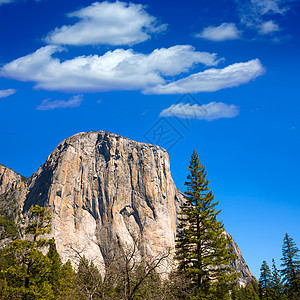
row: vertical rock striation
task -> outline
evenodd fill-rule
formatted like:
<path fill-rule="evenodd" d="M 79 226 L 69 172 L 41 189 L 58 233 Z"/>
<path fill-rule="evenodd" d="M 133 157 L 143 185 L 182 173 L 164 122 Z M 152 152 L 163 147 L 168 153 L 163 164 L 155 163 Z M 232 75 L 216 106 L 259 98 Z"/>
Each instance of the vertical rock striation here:
<path fill-rule="evenodd" d="M 6 177 L 2 176 L 0 165 L 0 191 L 15 190 L 21 189 L 18 198 L 25 214 L 33 204 L 49 207 L 54 218 L 52 229 L 52 234 L 55 238 L 58 250 L 64 261 L 68 259 L 75 260 L 75 256 L 79 253 L 94 261 L 104 272 L 104 266 L 107 259 L 107 249 L 117 249 L 121 247 L 131 247 L 138 240 L 138 249 L 137 256 L 156 257 L 169 248 L 174 254 L 177 217 L 180 205 L 184 199 L 182 194 L 176 187 L 171 177 L 169 156 L 165 149 L 153 145 L 136 142 L 115 134 L 100 131 L 96 132 L 79 133 L 61 142 L 38 170 L 28 181 L 26 200 L 24 194 L 25 185 L 23 186 L 17 174 L 6 171 Z M 235 263 L 240 271 L 245 282 L 253 277 L 237 246 L 233 241 L 234 250 L 238 257 Z M 171 269 L 171 264 L 166 264 L 163 269 L 167 271 Z"/>
<path fill-rule="evenodd" d="M 111 248 L 120 245 L 131 247 L 135 239 L 140 241 L 139 249 L 139 255 L 157 256 L 168 248 L 174 249 L 175 245 L 177 198 L 179 194 L 171 177 L 168 153 L 160 147 L 136 142 L 117 135 L 100 131 L 98 132 L 80 133 L 67 139 L 60 143 L 47 160 L 32 177 L 29 184 L 29 191 L 24 206 L 24 211 L 28 210 L 33 203 L 49 207 L 55 217 L 53 224 L 53 233 L 58 245 L 58 250 L 65 260 L 72 255 L 72 250 L 80 251 L 88 257 L 98 261 L 98 264 L 104 264 L 104 249 Z"/>

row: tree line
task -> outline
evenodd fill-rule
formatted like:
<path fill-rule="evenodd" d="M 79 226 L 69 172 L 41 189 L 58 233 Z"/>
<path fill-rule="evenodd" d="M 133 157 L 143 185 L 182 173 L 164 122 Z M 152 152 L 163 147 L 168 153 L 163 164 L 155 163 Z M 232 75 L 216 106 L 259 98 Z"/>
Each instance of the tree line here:
<path fill-rule="evenodd" d="M 272 271 L 265 260 L 263 262 L 260 271 L 261 271 L 259 281 L 259 293 L 260 299 L 264 299 L 271 300 L 269 299 L 281 300 L 300 299 L 300 263 L 299 250 L 296 245 L 293 239 L 287 234 L 286 234 L 283 241 L 281 264 L 282 269 L 280 271 L 277 267 L 274 258 L 272 261 Z"/>
<path fill-rule="evenodd" d="M 77 264 L 73 266 L 70 261 L 63 263 L 57 250 L 54 238 L 46 238 L 45 235 L 50 233 L 52 216 L 45 207 L 34 206 L 29 209 L 29 221 L 23 230 L 17 234 L 8 245 L 0 250 L 0 299 L 67 299 L 155 299 L 168 299 L 172 300 L 181 299 L 238 299 L 243 300 L 252 299 L 300 299 L 299 286 L 300 272 L 299 251 L 292 239 L 287 234 L 284 240 L 282 264 L 282 270 L 278 270 L 273 261 L 272 274 L 266 262 L 263 262 L 259 282 L 253 281 L 244 286 L 240 286 L 237 280 L 240 275 L 230 264 L 237 258 L 229 246 L 232 240 L 225 235 L 224 224 L 217 219 L 220 211 L 216 209 L 219 202 L 214 200 L 214 196 L 210 188 L 205 169 L 200 162 L 196 151 L 194 149 L 188 169 L 189 173 L 186 184 L 185 200 L 181 208 L 176 241 L 176 250 L 174 256 L 168 248 L 156 257 L 148 257 L 138 258 L 137 252 L 141 241 L 137 238 L 131 246 L 118 245 L 115 249 L 100 249 L 105 259 L 105 272 L 101 271 L 93 261 L 87 259 L 80 251 L 73 249 L 77 255 Z M 170 264 L 170 259 L 173 259 L 173 270 L 167 275 L 161 273 L 161 267 L 166 263 Z"/>

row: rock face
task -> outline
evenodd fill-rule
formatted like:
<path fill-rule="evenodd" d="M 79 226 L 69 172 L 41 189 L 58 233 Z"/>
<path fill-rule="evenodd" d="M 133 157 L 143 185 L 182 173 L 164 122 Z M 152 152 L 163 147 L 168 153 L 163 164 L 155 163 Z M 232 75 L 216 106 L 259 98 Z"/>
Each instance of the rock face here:
<path fill-rule="evenodd" d="M 18 235 L 18 224 L 20 221 L 20 212 L 23 204 L 26 197 L 27 189 L 26 179 L 23 177 L 17 174 L 12 170 L 0 164 L 0 247 L 7 245 L 11 240 L 13 238 Z"/>
<path fill-rule="evenodd" d="M 22 192 L 20 196 L 20 201 L 25 215 L 31 205 L 36 204 L 49 207 L 54 217 L 52 229 L 52 234 L 55 238 L 58 250 L 64 261 L 68 259 L 74 260 L 75 254 L 79 252 L 95 262 L 99 266 L 103 268 L 107 253 L 105 249 L 117 248 L 121 246 L 130 248 L 138 239 L 138 256 L 158 256 L 167 249 L 171 249 L 174 253 L 177 216 L 180 204 L 183 200 L 182 194 L 176 187 L 171 177 L 169 156 L 165 150 L 157 146 L 136 142 L 114 134 L 101 131 L 76 134 L 60 143 L 50 155 L 46 161 L 28 181 L 28 187 L 25 202 Z M 234 249 L 238 257 L 236 265 L 240 271 L 245 282 L 250 278 L 254 278 L 242 257 L 237 245 L 233 242 Z M 6 179 L 0 184 L 0 193 L 7 190 L 12 186 L 16 187 L 21 184 L 13 174 L 10 180 Z M 166 270 L 170 269 L 172 265 L 166 265 Z"/>
<path fill-rule="evenodd" d="M 21 208 L 23 204 L 26 197 L 27 189 L 26 179 L 20 175 L 17 174 L 12 170 L 8 168 L 1 164 L 0 165 L 0 195 L 5 196 L 12 195 L 15 199 L 17 199 L 19 204 Z"/>
<path fill-rule="evenodd" d="M 233 239 L 231 235 L 226 232 L 226 236 L 231 238 L 232 240 L 230 244 L 229 245 L 230 248 L 234 248 L 232 252 L 236 255 L 237 259 L 231 264 L 231 267 L 235 269 L 240 273 L 240 278 L 239 276 L 238 281 L 241 286 L 245 286 L 248 282 L 252 281 L 256 281 L 256 279 L 252 273 L 251 272 L 243 257 L 241 252 L 237 244 Z"/>
<path fill-rule="evenodd" d="M 58 246 L 58 250 L 65 260 L 71 256 L 72 248 L 103 264 L 103 254 L 100 249 L 119 244 L 131 246 L 134 238 L 141 240 L 140 254 L 155 256 L 169 247 L 174 249 L 176 226 L 176 198 L 178 193 L 171 177 L 169 161 L 167 152 L 159 147 L 135 142 L 117 135 L 104 132 L 80 133 L 62 142 L 48 158 L 45 164 L 33 175 L 29 184 L 29 191 L 24 206 L 24 212 L 33 204 L 45 205 L 49 207 L 55 218 L 53 222 L 53 233 Z"/>

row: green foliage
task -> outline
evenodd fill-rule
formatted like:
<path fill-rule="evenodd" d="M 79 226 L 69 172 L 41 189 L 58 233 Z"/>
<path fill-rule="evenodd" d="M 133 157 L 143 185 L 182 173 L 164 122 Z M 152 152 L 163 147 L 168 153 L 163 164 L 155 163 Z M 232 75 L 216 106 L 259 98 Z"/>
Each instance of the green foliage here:
<path fill-rule="evenodd" d="M 187 274 L 183 271 L 178 269 L 174 269 L 170 274 L 168 278 L 164 283 L 166 294 L 170 296 L 170 299 L 176 299 L 181 300 L 190 299 L 195 293 L 196 288 L 191 286 L 190 284 L 190 280 L 187 276 Z"/>
<path fill-rule="evenodd" d="M 287 234 L 286 234 L 283 241 L 282 254 L 282 262 L 281 266 L 284 268 L 281 271 L 283 278 L 285 286 L 285 292 L 289 299 L 300 299 L 300 269 L 299 250 L 296 245 L 293 239 Z"/>
<path fill-rule="evenodd" d="M 2 239 L 8 237 L 15 238 L 18 234 L 18 227 L 12 217 L 12 216 L 9 215 L 4 218 L 5 217 L 0 216 L 0 229 L 2 226 L 3 230 L 1 234 L 0 237 L 0 239 Z"/>
<path fill-rule="evenodd" d="M 260 283 L 260 299 L 285 300 L 290 299 L 288 300 L 300 299 L 300 269 L 299 250 L 296 245 L 292 238 L 287 234 L 286 234 L 284 238 L 282 250 L 282 270 L 278 270 L 275 263 L 274 258 L 272 261 L 272 274 L 265 260 L 261 267 L 261 273 L 259 281 Z"/>
<path fill-rule="evenodd" d="M 134 287 L 137 287 L 132 296 L 132 299 L 157 299 L 161 298 L 162 292 L 162 285 L 161 280 L 159 276 L 155 270 L 148 275 L 150 276 L 146 276 L 146 269 L 145 265 L 142 263 L 139 265 L 134 269 L 133 268 L 133 273 L 131 279 L 131 284 L 130 284 L 132 288 L 131 291 L 132 292 Z M 146 278 L 140 283 L 139 285 L 139 281 L 143 278 Z M 130 292 L 130 290 L 127 291 Z"/>
<path fill-rule="evenodd" d="M 260 299 L 264 299 L 271 300 L 271 272 L 269 267 L 266 261 L 263 261 L 260 271 L 261 271 L 259 280 L 260 288 Z"/>
<path fill-rule="evenodd" d="M 45 209 L 38 206 L 35 206 L 30 209 L 30 217 L 29 224 L 25 229 L 25 233 L 34 238 L 29 240 L 28 236 L 24 239 L 16 239 L 8 246 L 0 251 L 0 299 L 76 299 L 68 297 L 74 293 L 73 292 L 74 273 L 70 261 L 62 265 L 56 246 L 54 239 L 47 240 L 41 237 L 46 233 L 50 233 L 51 227 L 51 213 Z M 43 254 L 48 247 L 47 255 Z"/>
<path fill-rule="evenodd" d="M 124 300 L 143 299 L 155 300 L 158 299 L 183 299 L 182 294 L 177 298 L 173 297 L 171 290 L 175 287 L 169 281 L 163 282 L 157 271 L 157 268 L 162 260 L 160 258 L 150 261 L 146 258 L 142 261 L 137 261 L 135 255 L 135 248 L 111 256 L 111 260 L 107 262 L 105 272 L 103 279 L 95 264 L 84 257 L 81 257 L 75 277 L 75 299 L 120 299 Z M 164 254 L 160 257 L 165 257 Z"/>
<path fill-rule="evenodd" d="M 102 283 L 102 279 L 99 271 L 92 261 L 91 263 L 84 255 L 80 260 L 78 267 L 78 268 L 75 279 L 75 284 L 77 287 L 77 292 L 80 297 L 83 298 L 86 296 L 89 299 L 97 299 L 97 295 L 99 297 L 101 293 Z"/>
<path fill-rule="evenodd" d="M 20 209 L 18 204 L 12 193 L 8 193 L 6 196 L 2 195 L 0 195 L 0 239 L 8 238 L 12 240 L 13 240 L 20 236 L 20 227 L 18 224 L 20 217 Z"/>
<path fill-rule="evenodd" d="M 30 222 L 28 226 L 26 228 L 24 233 L 33 235 L 33 240 L 36 241 L 37 237 L 41 235 L 47 234 L 51 232 L 51 223 L 52 217 L 50 211 L 48 211 L 45 207 L 41 207 L 37 205 L 31 207 L 29 211 L 30 213 Z"/>
<path fill-rule="evenodd" d="M 188 169 L 190 173 L 187 178 L 189 180 L 184 184 L 188 187 L 185 196 L 186 200 L 182 207 L 181 215 L 179 222 L 176 246 L 176 257 L 179 263 L 179 269 L 186 272 L 191 281 L 192 286 L 197 287 L 197 293 L 196 297 L 200 299 L 212 299 L 215 297 L 227 297 L 234 281 L 238 276 L 229 265 L 236 257 L 231 253 L 231 249 L 227 247 L 231 240 L 225 236 L 223 223 L 216 219 L 220 211 L 216 211 L 216 207 L 219 202 L 214 202 L 214 196 L 208 185 L 209 181 L 206 178 L 206 172 L 204 166 L 201 165 L 196 151 L 194 149 Z"/>
<path fill-rule="evenodd" d="M 271 293 L 272 299 L 277 300 L 282 300 L 287 299 L 284 293 L 284 286 L 282 282 L 280 271 L 277 269 L 274 258 L 272 261 L 272 268 L 271 287 Z"/>
<path fill-rule="evenodd" d="M 57 299 L 66 300 L 71 299 L 79 299 L 77 298 L 76 298 L 75 289 L 75 273 L 73 270 L 70 260 L 69 260 L 64 264 L 62 265 L 59 280 L 59 288 L 58 290 L 59 292 L 56 298 Z"/>
<path fill-rule="evenodd" d="M 259 300 L 259 287 L 257 282 L 256 281 L 252 281 L 247 284 L 247 285 L 243 286 L 239 286 L 237 283 L 235 287 L 232 291 L 231 298 L 234 300 Z"/>
<path fill-rule="evenodd" d="M 48 278 L 50 283 L 52 287 L 53 292 L 55 296 L 59 295 L 60 284 L 59 279 L 61 278 L 62 274 L 61 275 L 62 267 L 62 263 L 59 255 L 57 251 L 56 246 L 55 239 L 53 238 L 48 240 L 47 245 L 48 243 L 49 249 L 47 255 L 51 262 L 51 266 Z"/>
<path fill-rule="evenodd" d="M 7 282 L 5 278 L 4 279 L 0 277 L 0 300 L 10 299 L 9 298 L 8 291 Z"/>
<path fill-rule="evenodd" d="M 54 238 L 46 239 L 44 235 L 50 233 L 52 216 L 47 209 L 36 205 L 30 208 L 29 221 L 24 231 L 25 237 L 21 239 L 20 228 L 15 224 L 20 216 L 19 209 L 13 195 L 9 194 L 5 199 L 0 194 L 0 237 L 11 237 L 11 244 L 0 250 L 0 300 L 15 299 L 55 299 L 59 300 L 88 299 L 149 299 L 184 300 L 190 299 L 257 300 L 261 299 L 278 300 L 293 300 L 300 299 L 300 268 L 299 251 L 293 239 L 286 233 L 282 250 L 282 270 L 278 270 L 273 259 L 272 272 L 266 262 L 262 263 L 259 284 L 254 280 L 245 286 L 239 286 L 236 280 L 238 275 L 229 265 L 235 258 L 228 245 L 232 240 L 225 235 L 223 223 L 218 221 L 217 217 L 220 211 L 215 210 L 218 202 L 214 202 L 214 196 L 209 187 L 205 169 L 200 163 L 196 151 L 194 151 L 188 168 L 190 173 L 187 177 L 185 199 L 179 221 L 178 233 L 176 243 L 176 258 L 179 266 L 164 281 L 157 271 L 164 259 L 170 258 L 168 252 L 152 260 L 145 258 L 141 261 L 136 259 L 137 246 L 135 242 L 133 249 L 124 249 L 120 247 L 116 253 L 110 249 L 113 254 L 110 261 L 106 261 L 106 269 L 103 278 L 95 264 L 84 257 L 81 258 L 76 273 L 73 269 L 70 260 L 63 264 L 57 251 Z"/>
<path fill-rule="evenodd" d="M 48 277 L 51 266 L 51 262 L 36 246 L 33 242 L 26 240 L 15 240 L 10 246 L 3 250 L 3 259 L 5 263 L 1 268 L 1 279 L 6 281 L 7 285 L 7 292 L 11 299 L 14 297 L 21 297 L 25 299 L 52 299 L 53 295 L 48 281 Z"/>

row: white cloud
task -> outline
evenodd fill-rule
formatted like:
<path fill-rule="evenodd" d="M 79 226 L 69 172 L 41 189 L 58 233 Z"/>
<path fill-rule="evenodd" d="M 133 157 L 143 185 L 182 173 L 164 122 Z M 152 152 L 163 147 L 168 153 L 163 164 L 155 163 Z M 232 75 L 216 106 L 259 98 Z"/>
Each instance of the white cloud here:
<path fill-rule="evenodd" d="M 20 0 L 0 0 L 0 6 L 3 4 L 9 4 L 13 3 L 20 2 Z M 40 2 L 42 0 L 35 0 L 36 2 Z M 25 1 L 27 0 L 23 0 Z"/>
<path fill-rule="evenodd" d="M 264 22 L 259 26 L 260 28 L 259 33 L 263 35 L 265 35 L 270 34 L 275 32 L 280 31 L 280 30 L 279 26 L 273 21 L 271 20 L 269 21 Z"/>
<path fill-rule="evenodd" d="M 257 24 L 263 22 L 263 17 L 278 14 L 283 15 L 291 9 L 290 4 L 294 0 L 246 0 L 240 1 L 242 0 L 236 0 L 240 16 L 241 22 L 249 26 L 252 26 Z"/>
<path fill-rule="evenodd" d="M 282 14 L 286 13 L 289 9 L 288 3 L 292 1 L 280 0 L 251 0 L 252 7 L 253 6 L 254 6 L 257 12 L 262 15 L 269 14 Z"/>
<path fill-rule="evenodd" d="M 14 94 L 15 92 L 16 94 L 16 90 L 14 89 L 8 89 L 4 90 L 0 90 L 0 98 L 5 98 L 9 96 Z"/>
<path fill-rule="evenodd" d="M 240 111 L 239 107 L 232 104 L 230 105 L 220 102 L 210 102 L 212 103 L 205 104 L 200 106 L 196 104 L 193 105 L 189 104 L 181 103 L 175 104 L 164 110 L 160 113 L 160 117 L 175 117 L 187 119 L 196 119 L 210 121 L 219 119 L 224 118 L 233 118 L 239 115 Z"/>
<path fill-rule="evenodd" d="M 103 2 L 96 2 L 89 6 L 69 14 L 68 16 L 77 18 L 80 20 L 73 25 L 66 25 L 56 29 L 48 34 L 45 41 L 50 44 L 73 45 L 79 46 L 82 45 L 96 45 L 100 44 L 119 45 L 131 45 L 139 43 L 149 39 L 150 37 L 149 33 L 164 31 L 167 25 L 162 25 L 158 26 L 156 18 L 148 14 L 142 5 L 138 4 L 121 2 L 117 1 L 112 3 L 105 1 Z"/>
<path fill-rule="evenodd" d="M 239 31 L 234 23 L 223 23 L 219 26 L 211 26 L 204 28 L 202 32 L 198 34 L 196 34 L 196 37 L 198 37 L 206 39 L 213 41 L 220 41 L 231 40 L 240 38 L 240 31 Z"/>
<path fill-rule="evenodd" d="M 76 95 L 67 100 L 68 101 L 62 100 L 53 100 L 47 99 L 43 100 L 41 104 L 35 109 L 39 110 L 51 110 L 61 108 L 75 108 L 80 106 L 83 100 L 83 95 Z"/>
<path fill-rule="evenodd" d="M 145 54 L 137 53 L 132 50 L 117 49 L 113 51 L 108 51 L 103 56 L 94 55 L 77 57 L 73 59 L 61 62 L 58 58 L 53 58 L 52 55 L 57 52 L 64 51 L 60 46 L 49 45 L 40 49 L 33 53 L 15 60 L 3 66 L 0 70 L 0 76 L 16 79 L 22 81 L 36 82 L 36 88 L 48 90 L 71 92 L 90 92 L 118 90 L 139 90 L 166 83 L 164 76 L 174 76 L 187 71 L 195 65 L 200 63 L 209 66 L 217 65 L 219 61 L 216 54 L 212 53 L 202 52 L 195 51 L 194 47 L 187 45 L 180 45 L 167 48 L 156 49 L 151 54 Z"/>
<path fill-rule="evenodd" d="M 242 24 L 251 29 L 257 30 L 261 34 L 267 34 L 275 32 L 280 30 L 279 25 L 269 18 L 274 15 L 284 15 L 292 8 L 291 3 L 296 1 L 294 0 L 235 0 L 236 4 L 237 4 L 240 20 Z"/>
<path fill-rule="evenodd" d="M 222 69 L 217 69 L 213 68 L 189 76 L 167 84 L 161 84 L 145 90 L 145 94 L 179 94 L 186 93 L 211 92 L 226 88 L 240 86 L 238 85 L 244 84 L 264 74 L 265 70 L 258 58 L 244 63 L 238 63 L 230 65 Z"/>
<path fill-rule="evenodd" d="M 0 5 L 5 4 L 11 3 L 15 1 L 11 0 L 0 0 Z"/>

